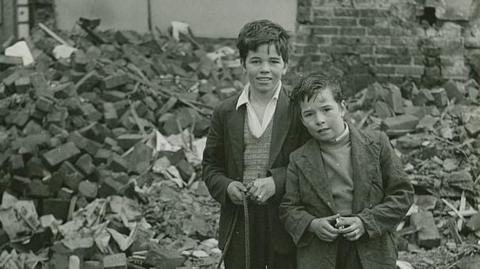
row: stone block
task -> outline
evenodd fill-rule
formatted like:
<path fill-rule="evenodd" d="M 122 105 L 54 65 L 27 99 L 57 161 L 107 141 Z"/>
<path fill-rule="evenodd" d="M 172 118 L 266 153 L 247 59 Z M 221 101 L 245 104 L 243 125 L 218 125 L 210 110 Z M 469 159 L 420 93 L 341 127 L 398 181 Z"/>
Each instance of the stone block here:
<path fill-rule="evenodd" d="M 27 192 L 29 196 L 29 197 L 36 198 L 47 198 L 52 196 L 52 194 L 48 185 L 37 179 L 33 179 L 35 180 L 31 181 L 28 187 Z"/>
<path fill-rule="evenodd" d="M 75 164 L 79 169 L 82 172 L 87 176 L 92 174 L 95 170 L 95 165 L 93 164 L 93 160 L 91 156 L 88 154 L 84 154 L 79 158 Z"/>
<path fill-rule="evenodd" d="M 410 220 L 412 225 L 418 230 L 417 235 L 417 242 L 419 246 L 429 249 L 440 246 L 441 241 L 441 237 L 438 229 L 436 225 L 435 226 L 435 221 L 431 212 L 427 211 L 420 211 L 411 215 Z"/>
<path fill-rule="evenodd" d="M 125 184 L 123 184 L 117 180 L 109 176 L 102 179 L 100 185 L 98 192 L 98 196 L 99 198 L 103 198 L 108 197 L 114 195 L 120 195 L 122 192 L 124 185 Z"/>
<path fill-rule="evenodd" d="M 80 183 L 78 187 L 79 193 L 79 194 L 86 198 L 86 199 L 91 201 L 92 200 L 96 198 L 98 193 L 98 187 L 97 183 L 86 180 L 85 180 L 81 182 Z"/>
<path fill-rule="evenodd" d="M 61 163 L 78 156 L 81 152 L 80 151 L 75 145 L 73 142 L 68 142 L 54 149 L 49 151 L 43 155 L 44 160 L 52 167 L 56 166 Z"/>
<path fill-rule="evenodd" d="M 74 165 L 67 161 L 63 162 L 58 171 L 60 177 L 62 177 L 64 185 L 73 190 L 76 191 L 78 190 L 78 186 L 83 179 L 84 177 L 75 167 Z"/>
<path fill-rule="evenodd" d="M 82 114 L 90 121 L 96 122 L 99 121 L 102 117 L 103 116 L 92 104 L 88 103 L 85 103 L 81 106 Z"/>
<path fill-rule="evenodd" d="M 74 143 L 76 147 L 77 147 L 83 151 L 84 151 L 92 156 L 95 156 L 98 151 L 102 148 L 101 144 L 97 142 L 84 137 L 77 131 L 75 131 L 70 133 L 68 140 Z"/>

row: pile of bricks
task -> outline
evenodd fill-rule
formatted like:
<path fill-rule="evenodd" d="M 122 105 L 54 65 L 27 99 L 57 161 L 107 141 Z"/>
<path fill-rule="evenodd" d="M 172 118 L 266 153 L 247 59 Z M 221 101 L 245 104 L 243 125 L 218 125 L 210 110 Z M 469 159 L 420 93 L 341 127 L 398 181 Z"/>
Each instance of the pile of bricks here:
<path fill-rule="evenodd" d="M 5 207 L 10 198 L 33 201 L 32 220 L 36 224 L 25 230 L 28 234 L 14 234 L 5 232 L 13 225 L 7 218 L 0 219 L 0 249 L 32 250 L 37 251 L 43 247 L 54 245 L 49 254 L 62 257 L 53 261 L 49 268 L 65 268 L 65 258 L 76 256 L 69 262 L 75 266 L 78 258 L 82 268 L 127 268 L 127 259 L 111 239 L 109 247 L 116 247 L 105 253 L 122 253 L 99 258 L 100 253 L 82 248 L 72 249 L 56 244 L 50 228 L 39 229 L 37 218 L 51 215 L 62 224 L 74 221 L 76 212 L 99 200 L 120 196 L 142 201 L 134 189 L 144 187 L 158 160 L 168 163 L 156 178 L 170 179 L 163 170 L 173 167 L 178 175 L 176 179 L 179 185 L 191 183 L 195 178 L 196 164 L 188 156 L 193 137 L 200 137 L 206 134 L 212 107 L 222 99 L 235 93 L 242 85 L 236 79 L 240 73 L 236 65 L 225 67 L 219 58 L 209 57 L 206 51 L 190 40 L 179 42 L 165 35 L 141 36 L 133 32 L 123 31 L 74 35 L 68 40 L 76 49 L 69 59 L 54 58 L 53 52 L 57 42 L 42 31 L 35 31 L 32 36 L 31 48 L 35 58 L 35 65 L 22 67 L 22 58 L 0 55 L 0 196 Z M 167 251 L 150 248 L 142 248 L 153 262 L 145 265 L 157 268 L 176 268 L 184 259 Z M 186 147 L 166 150 L 160 146 L 158 138 L 167 139 L 176 136 Z M 109 227 L 127 235 L 132 228 L 121 222 L 110 222 Z M 30 244 L 22 244 L 26 238 Z"/>
<path fill-rule="evenodd" d="M 416 253 L 425 256 L 425 252 L 418 252 L 420 248 L 428 250 L 448 246 L 452 254 L 448 257 L 443 257 L 443 263 L 449 258 L 454 261 L 464 254 L 461 249 L 467 251 L 469 243 L 475 245 L 480 235 L 480 131 L 479 86 L 473 78 L 465 83 L 449 80 L 441 86 L 430 89 L 419 87 L 414 83 L 407 83 L 398 87 L 392 84 L 373 83 L 356 95 L 349 103 L 349 107 L 352 111 L 352 120 L 359 125 L 364 127 L 383 130 L 388 134 L 398 153 L 402 158 L 405 164 L 404 168 L 415 188 L 415 202 L 409 213 L 409 217 L 397 229 L 399 243 L 398 247 L 403 257 Z"/>

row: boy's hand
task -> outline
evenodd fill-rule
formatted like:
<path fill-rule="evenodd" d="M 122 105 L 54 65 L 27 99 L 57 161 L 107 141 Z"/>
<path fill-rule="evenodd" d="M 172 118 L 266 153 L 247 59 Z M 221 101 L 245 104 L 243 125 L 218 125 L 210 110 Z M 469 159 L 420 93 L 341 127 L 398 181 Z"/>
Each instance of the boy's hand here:
<path fill-rule="evenodd" d="M 359 217 L 340 217 L 337 222 L 336 227 L 341 227 L 343 226 L 345 228 L 340 228 L 339 231 L 342 235 L 345 238 L 350 241 L 354 241 L 359 239 L 365 232 L 365 229 L 363 223 Z"/>
<path fill-rule="evenodd" d="M 249 189 L 249 194 L 253 201 L 257 202 L 258 204 L 262 204 L 264 203 L 271 197 L 275 194 L 276 187 L 274 182 L 273 177 L 268 177 L 264 178 L 259 178 L 254 180 L 252 185 Z"/>
<path fill-rule="evenodd" d="M 337 238 L 339 234 L 339 230 L 333 226 L 332 225 L 331 223 L 335 221 L 339 216 L 338 213 L 337 215 L 333 215 L 328 217 L 315 219 L 311 222 L 309 227 L 308 229 L 309 231 L 314 233 L 319 239 L 327 242 L 331 242 Z"/>
<path fill-rule="evenodd" d="M 230 199 L 234 204 L 239 205 L 243 205 L 243 198 L 244 194 L 247 190 L 247 189 L 243 184 L 243 183 L 238 181 L 234 181 L 229 184 L 227 188 L 227 192 Z"/>

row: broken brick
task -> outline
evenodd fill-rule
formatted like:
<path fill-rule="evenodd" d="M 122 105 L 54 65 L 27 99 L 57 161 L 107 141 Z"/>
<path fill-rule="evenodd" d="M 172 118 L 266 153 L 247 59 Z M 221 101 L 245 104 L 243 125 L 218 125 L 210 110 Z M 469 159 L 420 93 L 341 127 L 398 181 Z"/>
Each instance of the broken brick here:
<path fill-rule="evenodd" d="M 83 114 L 88 120 L 93 121 L 98 121 L 102 118 L 102 114 L 97 110 L 96 109 L 92 104 L 88 103 L 84 103 L 81 107 L 81 108 Z"/>
<path fill-rule="evenodd" d="M 118 74 L 116 75 L 112 75 L 107 77 L 103 79 L 102 84 L 102 88 L 108 90 L 109 90 L 123 86 L 128 83 L 129 83 L 130 79 L 127 74 Z"/>
<path fill-rule="evenodd" d="M 54 149 L 49 151 L 43 155 L 44 160 L 52 167 L 53 167 L 61 163 L 77 156 L 81 153 L 79 149 L 77 148 L 73 142 L 68 142 Z"/>
<path fill-rule="evenodd" d="M 79 158 L 75 164 L 80 170 L 82 172 L 86 175 L 91 175 L 95 170 L 95 165 L 93 164 L 93 160 L 91 156 L 89 154 L 85 154 L 80 157 Z"/>
<path fill-rule="evenodd" d="M 102 264 L 101 262 L 97 261 L 85 261 L 82 268 L 85 269 L 103 269 Z"/>
<path fill-rule="evenodd" d="M 104 256 L 103 259 L 103 268 L 108 269 L 127 269 L 127 259 L 125 253 L 117 253 L 119 254 L 115 254 Z"/>
<path fill-rule="evenodd" d="M 112 103 L 105 102 L 103 105 L 104 112 L 103 116 L 104 116 L 105 123 L 111 128 L 115 127 L 118 120 L 118 116 L 117 111 L 115 108 L 114 104 Z"/>
<path fill-rule="evenodd" d="M 400 115 L 402 116 L 391 117 L 387 118 L 382 121 L 382 127 L 386 130 L 410 130 L 415 129 L 419 121 L 418 118 L 412 115 Z"/>
<path fill-rule="evenodd" d="M 432 95 L 434 99 L 435 105 L 440 108 L 441 107 L 445 107 L 448 103 L 448 98 L 445 89 L 441 88 L 438 88 L 430 90 L 430 92 Z"/>
<path fill-rule="evenodd" d="M 418 230 L 417 235 L 417 241 L 419 246 L 429 249 L 439 246 L 441 242 L 441 238 L 432 213 L 428 211 L 420 211 L 411 215 L 410 220 L 412 225 Z"/>
<path fill-rule="evenodd" d="M 156 268 L 175 269 L 182 265 L 185 261 L 185 257 L 184 257 L 175 251 L 170 249 L 163 248 L 157 245 L 152 244 L 146 256 L 145 264 L 147 264 Z"/>
<path fill-rule="evenodd" d="M 69 200 L 71 199 L 74 193 L 74 191 L 70 189 L 63 187 L 58 191 L 57 196 L 58 199 Z"/>
<path fill-rule="evenodd" d="M 134 146 L 136 144 L 143 139 L 144 139 L 144 136 L 140 134 L 125 134 L 118 136 L 117 139 L 116 138 L 118 144 L 122 149 L 127 150 Z"/>
<path fill-rule="evenodd" d="M 78 190 L 79 194 L 80 194 L 87 199 L 91 200 L 96 198 L 98 193 L 98 188 L 97 183 L 91 182 L 87 180 L 85 180 L 79 183 Z"/>
<path fill-rule="evenodd" d="M 139 144 L 136 144 L 131 152 L 125 156 L 125 160 L 127 161 L 129 171 L 134 172 L 141 174 L 147 170 L 150 166 L 151 161 L 152 159 L 152 155 L 153 149 L 150 147 L 142 143 L 137 143 Z"/>
<path fill-rule="evenodd" d="M 181 160 L 181 161 L 176 164 L 176 166 L 181 176 L 184 181 L 188 181 L 192 176 L 195 172 L 195 170 L 192 164 L 191 164 L 184 159 Z"/>
<path fill-rule="evenodd" d="M 18 93 L 22 94 L 27 92 L 31 85 L 30 78 L 26 76 L 22 77 L 21 77 L 16 80 L 15 81 L 15 91 Z"/>
<path fill-rule="evenodd" d="M 52 111 L 53 106 L 54 104 L 52 100 L 48 99 L 45 97 L 40 97 L 36 102 L 35 104 L 37 109 L 40 111 L 47 113 L 51 111 Z"/>
<path fill-rule="evenodd" d="M 394 116 L 394 114 L 391 110 L 388 104 L 382 101 L 376 101 L 375 104 L 375 115 L 383 119 L 389 117 Z"/>
<path fill-rule="evenodd" d="M 74 166 L 74 165 L 67 161 L 62 163 L 62 164 L 57 172 L 63 179 L 64 185 L 75 191 L 78 190 L 78 186 L 81 181 L 82 181 L 84 177 Z"/>
<path fill-rule="evenodd" d="M 57 219 L 65 221 L 67 220 L 69 208 L 70 206 L 70 199 L 58 199 L 51 198 L 47 199 L 43 199 L 42 202 L 42 215 L 47 215 L 51 214 L 52 215 Z"/>
<path fill-rule="evenodd" d="M 107 149 L 104 149 L 102 148 L 98 150 L 94 157 L 94 163 L 96 164 L 105 163 L 112 157 L 113 153 L 113 152 Z"/>
<path fill-rule="evenodd" d="M 128 165 L 125 159 L 121 156 L 115 153 L 111 156 L 109 167 L 112 171 L 117 172 L 127 172 L 128 170 Z"/>
<path fill-rule="evenodd" d="M 99 198 L 103 198 L 108 197 L 113 195 L 117 195 L 121 194 L 124 184 L 121 183 L 111 177 L 106 177 L 104 178 L 103 178 L 100 184 L 100 186 L 98 190 L 98 196 Z"/>
<path fill-rule="evenodd" d="M 24 193 L 25 189 L 26 191 L 30 185 L 31 181 L 29 178 L 23 177 L 16 175 L 14 176 L 13 176 L 10 182 L 10 188 L 14 191 L 18 193 Z"/>
<path fill-rule="evenodd" d="M 473 137 L 477 137 L 480 133 L 480 116 L 472 116 L 469 121 L 466 123 L 465 128 L 470 136 Z"/>
<path fill-rule="evenodd" d="M 465 98 L 464 89 L 462 91 L 459 87 L 458 83 L 451 80 L 448 80 L 443 86 L 444 90 L 445 89 L 447 96 L 450 100 L 455 99 L 455 103 L 460 103 L 464 102 Z"/>
<path fill-rule="evenodd" d="M 29 185 L 28 190 L 28 194 L 30 197 L 37 198 L 47 198 L 52 196 L 51 192 L 48 185 L 43 183 L 41 180 L 35 179 Z"/>
<path fill-rule="evenodd" d="M 400 88 L 399 88 L 393 84 L 390 83 L 386 88 L 387 92 L 386 99 L 386 101 L 390 106 L 395 114 L 403 114 L 404 112 L 403 103 L 403 99 L 402 97 Z"/>
<path fill-rule="evenodd" d="M 30 177 L 36 177 L 41 178 L 43 177 L 46 170 L 40 158 L 36 157 L 32 157 L 26 164 L 26 174 Z"/>
<path fill-rule="evenodd" d="M 77 147 L 82 150 L 93 156 L 95 156 L 98 151 L 102 148 L 101 144 L 97 142 L 84 137 L 77 131 L 73 131 L 75 132 L 70 133 L 68 140 L 74 143 L 76 147 Z"/>
<path fill-rule="evenodd" d="M 118 102 L 124 100 L 127 96 L 127 94 L 123 92 L 115 90 L 112 90 L 108 91 L 104 91 L 102 94 L 102 99 L 106 101 L 107 102 L 111 102 L 113 103 Z"/>
<path fill-rule="evenodd" d="M 9 68 L 7 67 L 23 65 L 23 61 L 21 57 L 9 56 L 4 55 L 0 55 L 0 71 L 4 71 L 2 70 Z"/>
<path fill-rule="evenodd" d="M 9 166 L 11 170 L 16 171 L 24 170 L 25 166 L 24 160 L 22 155 L 15 154 L 9 157 Z"/>
<path fill-rule="evenodd" d="M 480 230 L 480 213 L 477 213 L 470 218 L 466 224 L 467 228 L 471 231 L 475 232 Z"/>

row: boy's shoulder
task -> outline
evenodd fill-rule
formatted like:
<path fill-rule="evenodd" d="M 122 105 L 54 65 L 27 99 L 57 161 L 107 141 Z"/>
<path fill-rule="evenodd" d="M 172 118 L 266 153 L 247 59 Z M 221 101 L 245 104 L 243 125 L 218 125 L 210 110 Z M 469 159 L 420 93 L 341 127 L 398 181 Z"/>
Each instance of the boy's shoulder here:
<path fill-rule="evenodd" d="M 214 108 L 216 111 L 220 111 L 222 112 L 231 110 L 236 109 L 236 106 L 241 92 L 239 92 L 219 102 L 217 106 Z"/>

